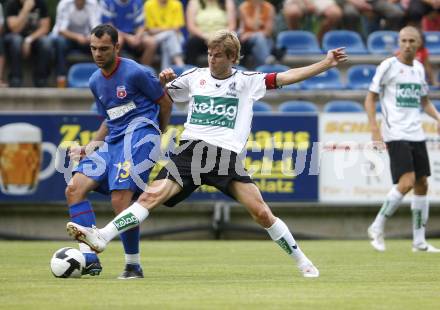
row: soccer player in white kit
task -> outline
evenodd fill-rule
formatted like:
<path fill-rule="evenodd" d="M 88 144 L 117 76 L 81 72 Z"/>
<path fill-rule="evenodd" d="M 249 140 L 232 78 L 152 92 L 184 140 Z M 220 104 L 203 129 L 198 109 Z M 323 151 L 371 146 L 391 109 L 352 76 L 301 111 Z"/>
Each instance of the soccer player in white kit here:
<path fill-rule="evenodd" d="M 414 190 L 411 206 L 413 221 L 413 251 L 440 252 L 440 250 L 426 242 L 425 231 L 429 213 L 429 202 L 427 197 L 428 185 L 427 179 L 430 175 L 430 170 L 428 154 L 426 149 L 425 136 L 422 128 L 420 107 L 422 107 L 426 113 L 437 121 L 438 130 L 440 134 L 440 115 L 428 97 L 428 90 L 423 65 L 414 58 L 421 41 L 420 34 L 416 28 L 409 26 L 403 28 L 399 34 L 399 40 L 400 54 L 383 61 L 378 67 L 369 89 L 365 102 L 365 106 L 372 132 L 372 139 L 377 148 L 384 148 L 384 141 L 389 154 L 391 173 L 394 185 L 389 192 L 381 208 L 374 221 L 368 229 L 368 235 L 374 249 L 382 252 L 386 250 L 384 239 L 384 227 L 386 222 L 395 212 L 405 195 L 412 189 Z M 383 116 L 380 130 L 376 120 L 376 102 L 379 97 Z"/>
<path fill-rule="evenodd" d="M 260 192 L 247 173 L 237 156 L 244 149 L 251 127 L 253 103 L 265 95 L 266 89 L 273 89 L 300 81 L 325 71 L 347 60 L 347 56 L 343 48 L 328 51 L 327 56 L 317 63 L 301 68 L 291 69 L 281 73 L 244 72 L 233 68 L 234 64 L 238 63 L 240 54 L 240 43 L 235 33 L 223 30 L 216 33 L 208 42 L 208 58 L 209 68 L 197 68 L 189 70 L 177 78 L 171 69 L 163 70 L 159 76 L 162 83 L 168 82 L 166 89 L 172 100 L 180 102 L 189 102 L 189 112 L 179 147 L 166 166 L 161 170 L 156 178 L 135 203 L 121 213 L 102 229 L 83 227 L 74 223 L 67 223 L 67 229 L 70 235 L 92 247 L 97 252 L 102 252 L 109 241 L 124 231 L 138 225 L 145 220 L 153 209 L 162 204 L 172 206 L 188 197 L 199 186 L 205 184 L 213 186 L 244 205 L 256 222 L 266 229 L 270 237 L 293 258 L 303 277 L 319 277 L 319 271 L 300 249 L 286 224 L 280 219 L 274 216 L 262 197 Z"/>

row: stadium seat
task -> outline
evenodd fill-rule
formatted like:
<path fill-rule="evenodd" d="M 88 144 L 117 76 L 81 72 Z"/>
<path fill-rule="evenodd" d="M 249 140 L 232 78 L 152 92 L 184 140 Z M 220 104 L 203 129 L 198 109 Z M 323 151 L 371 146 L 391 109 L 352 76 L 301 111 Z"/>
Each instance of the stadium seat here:
<path fill-rule="evenodd" d="M 253 112 L 272 112 L 272 108 L 270 104 L 266 102 L 262 101 L 255 101 L 253 105 Z"/>
<path fill-rule="evenodd" d="M 322 54 L 322 51 L 319 46 L 316 36 L 312 32 L 295 30 L 289 30 L 280 32 L 277 37 L 277 48 L 281 49 L 285 51 L 287 55 L 313 54 Z"/>
<path fill-rule="evenodd" d="M 332 68 L 327 71 L 321 73 L 315 76 L 303 81 L 301 84 L 302 88 L 307 90 L 326 89 L 342 89 L 344 88 L 341 81 L 341 74 L 339 70 L 335 68 Z"/>
<path fill-rule="evenodd" d="M 425 31 L 424 34 L 425 46 L 429 51 L 429 53 L 435 55 L 439 55 L 440 53 L 440 31 Z"/>
<path fill-rule="evenodd" d="M 368 54 L 368 51 L 365 46 L 360 35 L 354 31 L 342 30 L 335 30 L 333 31 L 329 31 L 324 35 L 322 43 L 323 50 L 326 51 L 340 47 L 345 47 L 348 54 Z"/>
<path fill-rule="evenodd" d="M 195 66 L 187 64 L 181 66 L 177 65 L 171 65 L 171 69 L 175 72 L 177 76 L 179 76 L 184 72 L 193 68 L 195 68 Z"/>
<path fill-rule="evenodd" d="M 67 82 L 68 82 L 67 86 L 71 88 L 87 88 L 89 85 L 89 79 L 91 76 L 98 68 L 95 63 L 79 63 L 72 65 L 69 69 L 67 78 Z"/>
<path fill-rule="evenodd" d="M 348 82 L 347 84 L 347 88 L 352 89 L 368 89 L 372 79 L 374 76 L 376 69 L 376 65 L 354 65 L 347 70 L 347 78 Z"/>
<path fill-rule="evenodd" d="M 278 108 L 279 113 L 280 112 L 310 112 L 317 113 L 318 111 L 317 107 L 314 103 L 309 101 L 296 100 L 292 100 L 290 101 L 286 101 L 280 104 Z"/>
<path fill-rule="evenodd" d="M 392 55 L 398 48 L 398 32 L 394 31 L 376 31 L 369 34 L 367 41 L 367 45 L 368 49 L 371 54 L 377 54 L 382 55 L 387 54 Z"/>
<path fill-rule="evenodd" d="M 245 71 L 251 71 L 245 67 L 241 65 L 233 65 L 233 69 L 234 68 L 238 70 Z"/>
<path fill-rule="evenodd" d="M 288 66 L 279 64 L 264 64 L 266 65 L 261 65 L 256 68 L 256 71 L 266 73 L 278 72 L 277 73 L 285 71 L 290 69 Z"/>
<path fill-rule="evenodd" d="M 436 111 L 440 111 L 440 100 L 431 100 L 431 101 L 436 108 L 438 110 Z"/>
<path fill-rule="evenodd" d="M 376 103 L 376 113 L 381 113 L 382 111 L 381 105 L 379 101 Z"/>
<path fill-rule="evenodd" d="M 331 113 L 336 113 L 353 112 L 357 113 L 362 112 L 364 111 L 363 107 L 359 102 L 348 100 L 333 100 L 335 101 L 330 101 L 325 104 L 324 108 L 324 112 Z"/>

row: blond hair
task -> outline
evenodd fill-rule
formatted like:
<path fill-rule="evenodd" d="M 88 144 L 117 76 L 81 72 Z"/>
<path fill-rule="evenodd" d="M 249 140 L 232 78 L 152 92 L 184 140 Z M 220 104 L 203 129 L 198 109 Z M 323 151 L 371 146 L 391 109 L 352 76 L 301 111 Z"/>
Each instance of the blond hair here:
<path fill-rule="evenodd" d="M 240 53 L 241 47 L 240 42 L 235 32 L 225 30 L 216 31 L 209 39 L 207 45 L 209 49 L 217 47 L 221 47 L 229 59 L 235 59 L 233 63 L 238 64 L 240 59 Z"/>

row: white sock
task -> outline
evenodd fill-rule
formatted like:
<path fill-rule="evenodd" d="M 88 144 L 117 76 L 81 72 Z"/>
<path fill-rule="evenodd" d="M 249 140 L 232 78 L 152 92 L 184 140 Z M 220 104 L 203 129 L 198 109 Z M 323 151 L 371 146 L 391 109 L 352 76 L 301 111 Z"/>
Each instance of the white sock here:
<path fill-rule="evenodd" d="M 87 244 L 80 242 L 77 244 L 79 245 L 79 249 L 81 253 L 95 253 Z"/>
<path fill-rule="evenodd" d="M 140 265 L 140 254 L 138 253 L 136 254 L 125 254 L 125 263 L 128 264 L 135 264 Z"/>
<path fill-rule="evenodd" d="M 426 243 L 425 234 L 425 228 L 429 215 L 429 202 L 426 195 L 421 196 L 417 195 L 414 195 L 411 204 L 413 228 L 413 243 L 414 245 Z"/>
<path fill-rule="evenodd" d="M 292 235 L 287 226 L 281 219 L 277 218 L 274 224 L 270 227 L 266 229 L 272 239 L 285 251 L 293 258 L 298 262 L 306 258 L 304 253 L 300 249 Z"/>
<path fill-rule="evenodd" d="M 403 198 L 403 195 L 397 190 L 397 186 L 395 186 L 391 188 L 391 189 L 387 195 L 387 196 L 372 225 L 373 226 L 379 229 L 383 230 L 386 220 L 392 216 L 395 212 L 399 206 Z"/>
<path fill-rule="evenodd" d="M 132 228 L 137 226 L 147 218 L 150 212 L 140 204 L 136 202 L 131 205 L 131 206 L 124 210 L 120 213 L 110 222 L 103 228 L 99 230 L 103 238 L 109 241 L 118 235 Z"/>

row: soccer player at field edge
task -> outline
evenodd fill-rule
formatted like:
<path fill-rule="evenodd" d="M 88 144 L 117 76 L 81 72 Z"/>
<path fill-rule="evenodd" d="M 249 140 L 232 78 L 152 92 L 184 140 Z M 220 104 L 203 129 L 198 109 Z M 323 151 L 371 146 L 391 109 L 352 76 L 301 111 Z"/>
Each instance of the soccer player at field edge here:
<path fill-rule="evenodd" d="M 365 105 L 372 133 L 372 139 L 377 148 L 382 149 L 387 148 L 390 159 L 391 174 L 394 185 L 389 192 L 381 208 L 374 221 L 368 229 L 368 235 L 374 249 L 381 252 L 385 251 L 384 232 L 385 222 L 392 216 L 399 206 L 404 196 L 412 189 L 414 190 L 411 205 L 413 224 L 413 238 L 412 251 L 417 252 L 421 251 L 438 253 L 440 250 L 426 242 L 425 235 L 425 229 L 429 214 L 429 202 L 427 197 L 428 185 L 427 179 L 430 175 L 430 168 L 424 133 L 422 128 L 420 104 L 428 115 L 437 121 L 438 132 L 440 133 L 440 115 L 428 97 L 428 88 L 423 65 L 415 59 L 416 53 L 421 43 L 420 33 L 415 27 L 407 26 L 400 31 L 399 38 L 400 54 L 385 60 L 379 65 L 371 84 L 365 101 Z M 376 103 L 379 98 L 383 116 L 380 130 L 376 119 Z"/>
<path fill-rule="evenodd" d="M 237 36 L 232 31 L 220 30 L 208 42 L 208 58 L 209 68 L 195 68 L 187 71 L 177 78 L 171 68 L 161 72 L 159 77 L 162 83 L 168 82 L 166 89 L 173 100 L 179 102 L 190 101 L 189 113 L 181 139 L 181 144 L 166 166 L 161 170 L 156 178 L 135 203 L 121 213 L 102 229 L 82 227 L 74 223 L 67 223 L 67 230 L 70 235 L 78 240 L 86 243 L 97 252 L 103 251 L 109 241 L 122 232 L 138 225 L 146 219 L 151 211 L 162 204 L 173 206 L 187 197 L 200 185 L 207 184 L 215 187 L 245 206 L 255 221 L 266 229 L 271 238 L 293 258 L 304 277 L 319 277 L 319 271 L 300 249 L 286 224 L 272 214 L 271 210 L 264 201 L 259 190 L 243 167 L 238 155 L 244 148 L 251 128 L 252 106 L 255 101 L 264 96 L 266 89 L 273 89 L 300 81 L 325 71 L 347 60 L 347 56 L 343 48 L 328 51 L 326 58 L 309 66 L 293 69 L 280 73 L 243 72 L 232 67 L 239 59 L 241 46 Z M 210 109 L 206 108 L 208 104 L 215 105 Z"/>
<path fill-rule="evenodd" d="M 66 195 L 71 221 L 84 226 L 91 227 L 95 224 L 95 217 L 91 204 L 87 199 L 87 195 L 91 190 L 111 195 L 111 204 L 116 215 L 128 207 L 143 191 L 147 183 L 150 171 L 159 155 L 160 133 L 167 126 L 171 111 L 172 102 L 160 83 L 146 68 L 132 60 L 119 57 L 118 31 L 112 26 L 104 23 L 95 27 L 91 32 L 91 41 L 90 46 L 93 58 L 99 69 L 94 72 L 89 81 L 90 88 L 94 96 L 100 116 L 104 119 L 93 140 L 87 147 L 72 148 L 70 152 L 72 157 L 83 157 L 79 164 L 74 170 L 74 174 L 66 189 Z M 143 278 L 143 273 L 140 265 L 139 244 L 139 227 L 132 227 L 121 235 L 125 253 L 125 270 L 118 279 Z M 86 260 L 85 274 L 97 275 L 103 270 L 96 253 L 85 243 L 80 243 L 80 250 L 84 253 Z M 146 158 L 152 162 L 144 171 L 136 169 Z M 147 136 L 158 141 L 147 141 L 139 145 L 141 140 Z M 88 153 L 84 158 L 86 149 Z"/>

